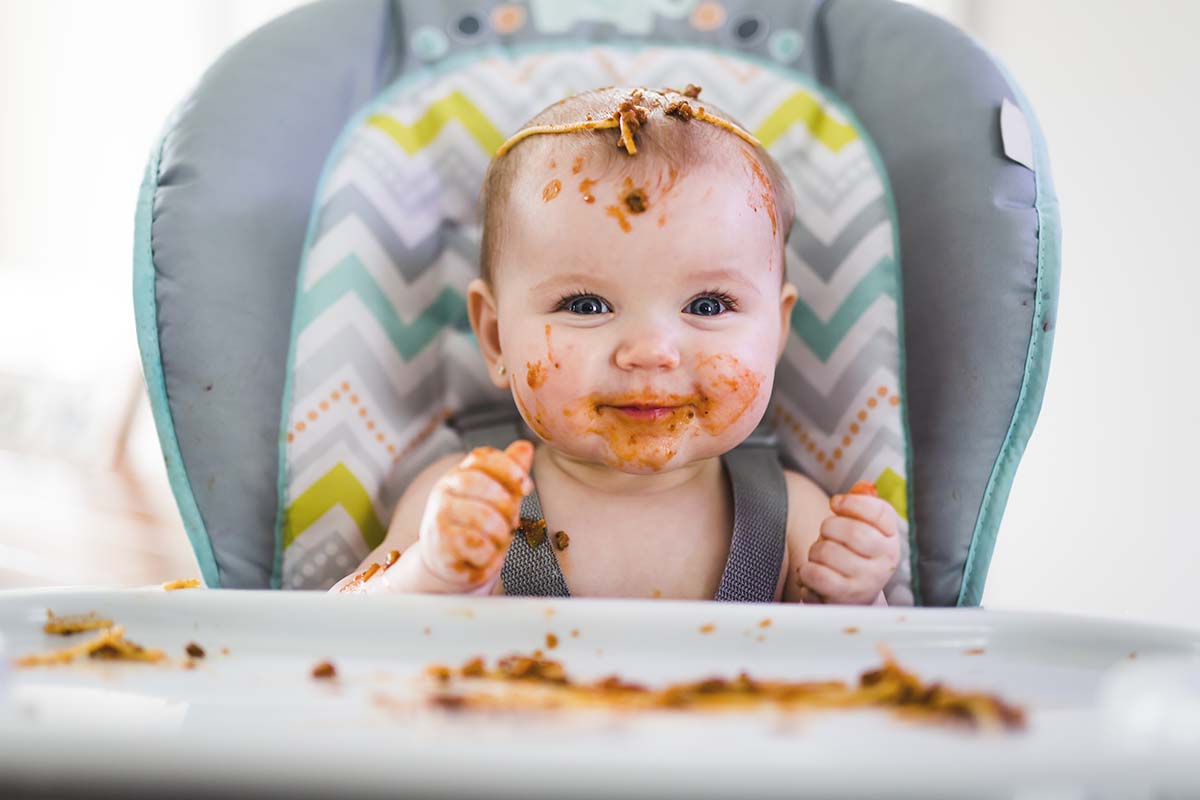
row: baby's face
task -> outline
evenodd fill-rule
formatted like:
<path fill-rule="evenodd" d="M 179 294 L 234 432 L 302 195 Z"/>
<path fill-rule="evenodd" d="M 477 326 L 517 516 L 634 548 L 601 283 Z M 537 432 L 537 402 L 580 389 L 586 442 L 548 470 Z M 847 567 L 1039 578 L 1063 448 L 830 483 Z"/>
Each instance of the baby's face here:
<path fill-rule="evenodd" d="M 510 385 L 524 419 L 541 438 L 566 455 L 635 474 L 668 470 L 731 450 L 751 432 L 766 410 L 795 295 L 794 287 L 782 283 L 781 238 L 771 190 L 757 162 L 731 148 L 730 158 L 675 170 L 646 164 L 647 179 L 589 176 L 587 158 L 537 159 L 515 180 L 493 284 L 500 360 L 508 374 L 491 373 L 498 385 Z"/>

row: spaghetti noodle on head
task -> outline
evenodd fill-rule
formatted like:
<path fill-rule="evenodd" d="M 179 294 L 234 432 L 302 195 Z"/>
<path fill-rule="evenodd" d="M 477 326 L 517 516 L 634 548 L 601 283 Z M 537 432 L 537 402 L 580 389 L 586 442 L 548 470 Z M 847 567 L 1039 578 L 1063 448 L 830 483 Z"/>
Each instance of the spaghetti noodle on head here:
<path fill-rule="evenodd" d="M 606 87 L 571 96 L 542 110 L 522 126 L 498 150 L 485 175 L 481 196 L 483 227 L 481 270 L 484 280 L 494 286 L 496 255 L 505 244 L 509 200 L 523 170 L 552 164 L 586 201 L 590 184 L 614 176 L 641 181 L 665 169 L 685 172 L 689 167 L 724 159 L 734 168 L 749 158 L 768 182 L 779 221 L 781 247 L 785 243 L 795 211 L 789 183 L 777 163 L 742 126 L 717 107 L 699 100 L 700 88 L 689 84 L 684 90 L 625 87 Z"/>

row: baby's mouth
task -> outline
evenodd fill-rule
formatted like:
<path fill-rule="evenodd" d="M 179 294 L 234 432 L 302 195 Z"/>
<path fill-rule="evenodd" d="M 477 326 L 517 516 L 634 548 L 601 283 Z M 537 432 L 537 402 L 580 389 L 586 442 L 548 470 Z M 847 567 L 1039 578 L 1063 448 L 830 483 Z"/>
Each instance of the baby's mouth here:
<path fill-rule="evenodd" d="M 647 421 L 656 421 L 670 416 L 682 406 L 659 406 L 627 405 L 625 406 L 610 406 L 616 411 L 633 419 Z"/>
<path fill-rule="evenodd" d="M 597 405 L 597 411 L 609 409 L 629 420 L 645 422 L 655 422 L 675 417 L 694 404 L 691 399 L 685 396 L 672 397 L 631 399 L 627 398 L 615 398 Z"/>

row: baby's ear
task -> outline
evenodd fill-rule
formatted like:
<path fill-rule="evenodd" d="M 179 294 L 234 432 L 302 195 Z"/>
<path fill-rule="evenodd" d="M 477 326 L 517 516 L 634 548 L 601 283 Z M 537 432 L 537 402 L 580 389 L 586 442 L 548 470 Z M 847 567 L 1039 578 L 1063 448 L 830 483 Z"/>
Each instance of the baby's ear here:
<path fill-rule="evenodd" d="M 503 364 L 498 324 L 498 316 L 495 299 L 490 286 L 481 279 L 473 279 L 467 287 L 467 307 L 469 319 L 487 366 L 490 379 L 499 388 L 504 389 L 509 387 L 509 378 L 497 368 Z"/>
<path fill-rule="evenodd" d="M 791 317 L 793 309 L 798 297 L 798 291 L 792 283 L 786 282 L 781 289 L 780 308 L 780 322 L 779 341 L 777 347 L 776 363 L 778 363 L 786 347 L 791 327 Z"/>

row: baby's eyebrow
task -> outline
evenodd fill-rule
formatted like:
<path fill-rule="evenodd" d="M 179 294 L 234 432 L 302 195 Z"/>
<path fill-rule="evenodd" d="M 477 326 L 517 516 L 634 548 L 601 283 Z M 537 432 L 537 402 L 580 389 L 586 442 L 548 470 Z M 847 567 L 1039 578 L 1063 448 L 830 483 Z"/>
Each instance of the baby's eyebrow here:
<path fill-rule="evenodd" d="M 686 278 L 689 282 L 713 284 L 735 284 L 740 288 L 756 294 L 760 293 L 759 288 L 740 271 L 726 268 L 697 270 L 686 273 Z M 577 288 L 582 285 L 597 290 L 603 289 L 603 278 L 596 273 L 575 272 L 554 275 L 533 286 L 530 292 L 536 293 L 552 289 L 559 286 Z"/>
<path fill-rule="evenodd" d="M 599 281 L 596 273 L 590 273 L 576 272 L 578 273 L 558 274 L 554 275 L 536 284 L 530 291 L 535 293 L 559 286 L 567 286 L 576 287 L 583 285 L 594 287 Z"/>
<path fill-rule="evenodd" d="M 711 269 L 688 272 L 688 279 L 710 283 L 734 283 L 756 293 L 760 292 L 753 281 L 749 280 L 741 271 L 729 269 Z"/>

